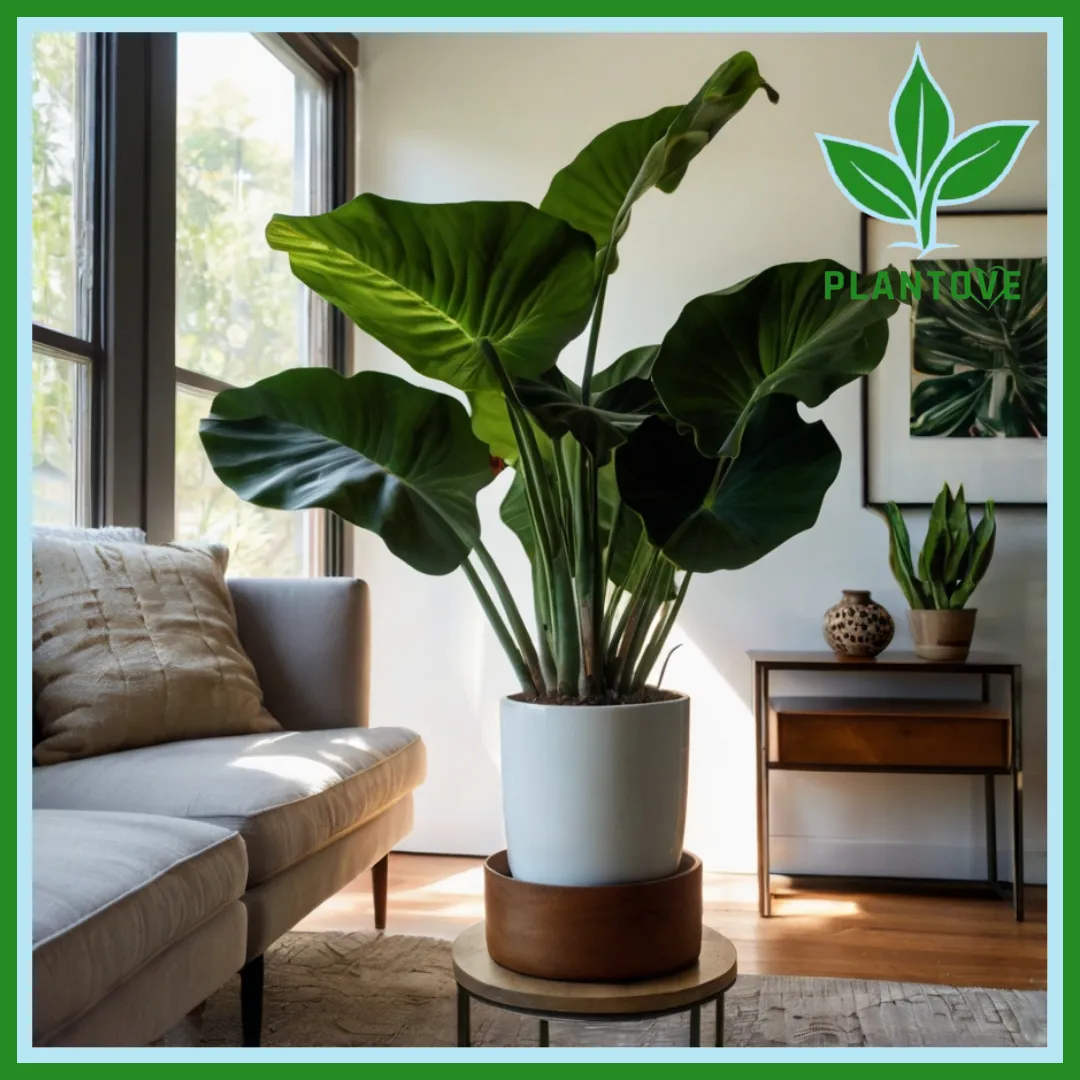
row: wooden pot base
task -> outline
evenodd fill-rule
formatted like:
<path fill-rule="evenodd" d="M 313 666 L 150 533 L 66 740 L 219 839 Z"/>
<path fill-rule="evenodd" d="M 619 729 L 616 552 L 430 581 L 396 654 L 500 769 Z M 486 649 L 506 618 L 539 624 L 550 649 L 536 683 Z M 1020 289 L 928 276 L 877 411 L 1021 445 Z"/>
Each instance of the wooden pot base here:
<path fill-rule="evenodd" d="M 484 867 L 487 953 L 498 965 L 520 974 L 554 980 L 612 982 L 652 978 L 682 970 L 698 961 L 702 938 L 702 863 L 697 856 L 684 851 L 678 871 L 669 877 L 653 881 L 605 886 L 551 886 L 520 881 L 512 877 L 505 849 L 487 858 Z"/>

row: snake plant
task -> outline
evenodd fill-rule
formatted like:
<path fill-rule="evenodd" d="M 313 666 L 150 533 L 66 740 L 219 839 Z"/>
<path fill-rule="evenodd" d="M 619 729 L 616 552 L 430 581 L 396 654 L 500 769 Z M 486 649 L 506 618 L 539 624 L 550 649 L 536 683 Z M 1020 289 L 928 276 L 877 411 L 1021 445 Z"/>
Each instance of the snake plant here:
<path fill-rule="evenodd" d="M 242 497 L 260 506 L 297 510 L 321 506 L 380 536 L 390 551 L 422 573 L 465 572 L 527 696 L 550 703 L 639 701 L 694 575 L 745 567 L 812 525 L 840 466 L 841 451 L 823 423 L 803 420 L 798 403 L 813 407 L 877 366 L 885 352 L 894 294 L 866 299 L 874 274 L 849 296 L 825 297 L 825 274 L 849 271 L 828 260 L 780 265 L 690 301 L 663 337 L 606 360 L 600 326 L 633 208 L 651 189 L 674 193 L 692 162 L 760 90 L 778 100 L 750 53 L 740 52 L 720 66 L 690 100 L 604 130 L 555 176 L 538 208 L 522 202 L 410 203 L 366 193 L 322 216 L 275 215 L 266 229 L 270 247 L 288 254 L 294 274 L 420 375 L 449 384 L 456 397 L 381 371 L 364 370 L 347 379 L 328 369 L 300 368 L 218 395 L 201 429 L 202 443 L 219 478 Z M 515 473 L 501 506 L 502 521 L 517 535 L 531 563 L 535 632 L 482 538 L 476 495 L 507 466 Z M 588 329 L 585 363 L 577 379 L 556 366 L 561 350 Z M 702 218 L 685 243 L 719 243 L 711 221 Z M 720 202 L 708 204 L 731 216 L 739 211 Z"/>
<path fill-rule="evenodd" d="M 890 501 L 886 506 L 886 515 L 890 531 L 890 568 L 912 609 L 958 610 L 963 608 L 986 572 L 993 554 L 996 530 L 993 500 L 986 501 L 982 519 L 974 529 L 961 484 L 955 497 L 946 483 L 933 504 L 926 537 L 917 563 L 917 574 L 913 565 L 908 529 L 897 504 Z"/>

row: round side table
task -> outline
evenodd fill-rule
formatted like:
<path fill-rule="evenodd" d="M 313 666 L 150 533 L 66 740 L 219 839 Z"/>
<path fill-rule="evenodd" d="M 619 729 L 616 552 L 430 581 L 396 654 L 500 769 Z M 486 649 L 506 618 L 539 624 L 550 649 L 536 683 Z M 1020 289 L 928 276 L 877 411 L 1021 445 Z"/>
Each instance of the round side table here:
<path fill-rule="evenodd" d="M 724 994 L 736 982 L 737 958 L 734 946 L 718 932 L 703 926 L 702 949 L 697 965 L 672 975 L 628 983 L 599 983 L 554 981 L 520 975 L 493 963 L 487 951 L 483 921 L 464 931 L 453 943 L 453 970 L 458 989 L 458 1047 L 470 1046 L 470 1001 L 474 998 L 489 1005 L 539 1018 L 539 1046 L 549 1046 L 548 1028 L 550 1019 L 592 1021 L 649 1019 L 689 1010 L 690 1018 L 689 1046 L 700 1046 L 701 1006 L 716 1001 L 716 1046 L 723 1046 Z"/>

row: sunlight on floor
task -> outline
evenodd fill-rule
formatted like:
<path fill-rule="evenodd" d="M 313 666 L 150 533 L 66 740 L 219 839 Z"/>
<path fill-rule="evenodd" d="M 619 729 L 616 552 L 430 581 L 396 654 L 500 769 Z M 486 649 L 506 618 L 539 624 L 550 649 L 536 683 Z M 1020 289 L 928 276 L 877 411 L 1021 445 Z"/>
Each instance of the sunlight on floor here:
<path fill-rule="evenodd" d="M 858 915 L 864 913 L 862 908 L 856 901 L 816 897 L 791 897 L 774 901 L 777 916 L 802 916 L 837 917 Z"/>
<path fill-rule="evenodd" d="M 454 874 L 413 890 L 400 894 L 406 897 L 419 894 L 465 896 L 482 898 L 484 889 L 483 867 L 477 866 L 466 871 Z"/>

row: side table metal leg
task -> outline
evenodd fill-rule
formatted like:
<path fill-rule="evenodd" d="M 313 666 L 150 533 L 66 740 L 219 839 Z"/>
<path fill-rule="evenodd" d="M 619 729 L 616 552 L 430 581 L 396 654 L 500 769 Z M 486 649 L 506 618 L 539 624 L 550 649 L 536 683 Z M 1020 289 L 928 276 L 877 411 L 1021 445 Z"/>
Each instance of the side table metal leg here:
<path fill-rule="evenodd" d="M 1023 838 L 1023 774 L 1022 737 L 1023 731 L 1021 670 L 1019 666 L 1013 668 L 1011 684 L 1011 704 L 1013 723 L 1012 768 L 1013 800 L 1013 842 L 1012 847 L 1014 912 L 1016 921 L 1023 921 L 1025 914 L 1024 907 Z"/>
<path fill-rule="evenodd" d="M 689 1045 L 692 1047 L 700 1047 L 701 1043 L 700 1036 L 700 1030 L 701 1012 L 700 1005 L 695 1004 L 690 1008 L 689 1028 Z"/>
<path fill-rule="evenodd" d="M 1025 915 L 1024 905 L 1023 838 L 1023 785 L 1022 772 L 1018 770 L 1013 775 L 1013 870 L 1014 912 L 1016 921 L 1024 921 Z"/>
<path fill-rule="evenodd" d="M 539 1047 L 550 1047 L 549 1036 L 549 1022 L 546 1018 L 539 1021 Z"/>
<path fill-rule="evenodd" d="M 725 1044 L 725 1035 L 724 1031 L 725 1023 L 725 994 L 721 993 L 716 1000 L 716 1024 L 715 1043 L 716 1047 L 723 1047 Z"/>
<path fill-rule="evenodd" d="M 459 984 L 458 988 L 457 1011 L 457 1023 L 458 1027 L 457 1038 L 457 1046 L 462 1047 L 470 1047 L 470 996 L 468 991 Z"/>
<path fill-rule="evenodd" d="M 985 788 L 985 819 L 987 866 L 987 879 L 993 888 L 997 889 L 999 880 L 998 875 L 995 788 L 995 776 L 987 773 L 984 778 Z"/>

